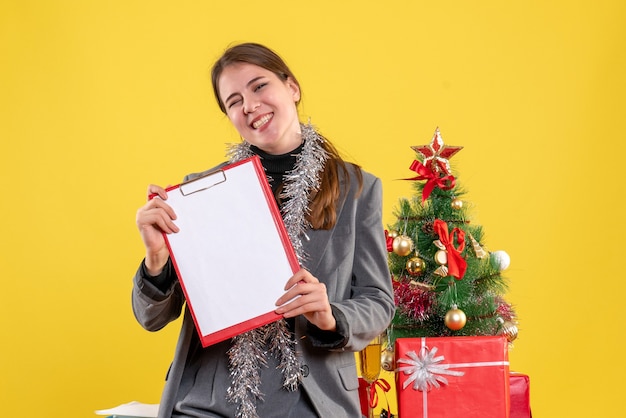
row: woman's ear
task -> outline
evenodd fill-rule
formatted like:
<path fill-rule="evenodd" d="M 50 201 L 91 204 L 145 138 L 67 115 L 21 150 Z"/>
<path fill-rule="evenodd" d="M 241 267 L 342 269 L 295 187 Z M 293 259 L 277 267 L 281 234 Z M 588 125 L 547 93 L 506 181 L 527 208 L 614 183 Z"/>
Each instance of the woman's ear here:
<path fill-rule="evenodd" d="M 288 87 L 292 92 L 292 96 L 294 100 L 294 102 L 298 103 L 301 97 L 300 89 L 297 83 L 290 77 L 289 77 L 286 82 Z"/>

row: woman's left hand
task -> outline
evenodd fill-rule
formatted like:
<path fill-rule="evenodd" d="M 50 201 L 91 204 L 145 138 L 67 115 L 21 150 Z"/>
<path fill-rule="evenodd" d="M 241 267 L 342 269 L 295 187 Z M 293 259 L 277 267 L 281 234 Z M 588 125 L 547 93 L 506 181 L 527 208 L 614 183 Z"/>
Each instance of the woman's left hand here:
<path fill-rule="evenodd" d="M 336 322 L 331 309 L 325 284 L 321 283 L 307 269 L 302 268 L 290 278 L 285 286 L 286 293 L 282 297 L 277 300 L 276 305 L 280 307 L 275 312 L 287 318 L 294 317 L 300 315 L 304 315 L 308 321 L 315 325 L 322 330 L 331 331 L 336 331 Z"/>

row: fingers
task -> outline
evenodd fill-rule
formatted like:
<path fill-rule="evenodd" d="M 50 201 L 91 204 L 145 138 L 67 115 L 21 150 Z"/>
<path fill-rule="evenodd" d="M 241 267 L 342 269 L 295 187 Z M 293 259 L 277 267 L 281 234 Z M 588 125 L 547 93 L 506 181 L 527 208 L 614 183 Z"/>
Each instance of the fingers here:
<path fill-rule="evenodd" d="M 312 322 L 317 318 L 323 318 L 327 322 L 329 317 L 332 317 L 332 313 L 328 299 L 326 285 L 322 283 L 307 270 L 302 269 L 289 279 L 286 286 L 287 291 L 276 302 L 277 308 L 276 312 L 287 317 L 294 317 L 298 315 L 304 315 Z"/>
<path fill-rule="evenodd" d="M 151 229 L 157 229 L 162 232 L 169 233 L 178 232 L 179 228 L 172 222 L 177 218 L 173 209 L 165 201 L 167 198 L 167 194 L 164 188 L 156 185 L 150 185 L 148 188 L 148 195 L 153 198 L 149 199 L 148 202 L 137 211 L 136 220 L 137 226 L 143 234 Z"/>
<path fill-rule="evenodd" d="M 333 315 L 328 298 L 325 284 L 320 283 L 317 279 L 315 283 L 299 282 L 284 294 L 276 303 L 279 307 L 276 309 L 276 313 L 286 318 L 290 318 L 302 315 L 311 323 L 323 330 L 336 331 L 336 321 Z"/>
<path fill-rule="evenodd" d="M 311 283 L 299 282 L 285 293 L 276 301 L 276 305 L 280 306 L 292 301 L 290 304 L 293 307 L 310 303 L 314 303 L 317 301 L 327 301 L 326 286 L 322 283 Z"/>
<path fill-rule="evenodd" d="M 290 303 L 291 308 L 300 305 L 313 302 L 318 299 L 327 300 L 326 287 L 325 285 L 319 282 L 319 280 L 306 270 L 302 268 L 291 277 L 287 282 L 284 288 L 287 291 L 277 300 L 276 305 L 280 306 L 297 297 L 301 300 L 297 304 Z M 305 295 L 306 297 L 302 299 Z"/>
<path fill-rule="evenodd" d="M 155 209 L 142 213 L 138 218 L 137 225 L 141 231 L 143 231 L 150 228 L 159 230 L 161 232 L 168 234 L 179 232 L 179 229 L 170 216 L 165 213 L 165 211 L 159 209 Z"/>
<path fill-rule="evenodd" d="M 276 310 L 276 314 L 283 315 L 288 318 L 306 314 L 324 311 L 330 308 L 329 304 L 324 299 L 315 297 L 316 296 L 310 293 L 305 295 L 301 295 L 292 299 L 291 302 L 281 305 Z"/>
<path fill-rule="evenodd" d="M 295 285 L 301 282 L 304 283 L 316 283 L 320 282 L 307 270 L 302 268 L 292 276 L 287 282 L 283 290 L 289 290 Z"/>
<path fill-rule="evenodd" d="M 174 211 L 169 205 L 159 198 L 155 198 L 146 204 L 146 208 L 155 212 L 161 213 L 166 216 L 167 219 L 173 220 L 177 219 L 176 213 Z"/>
<path fill-rule="evenodd" d="M 153 199 L 137 211 L 137 225 L 141 231 L 150 227 L 158 229 L 163 232 L 168 233 L 178 232 L 179 229 L 172 220 L 176 220 L 176 215 L 172 208 L 160 199 Z"/>
<path fill-rule="evenodd" d="M 161 187 L 157 185 L 151 184 L 148 186 L 147 193 L 147 199 L 150 200 L 154 194 L 160 197 L 161 199 L 166 200 L 167 198 L 167 193 L 164 188 Z"/>

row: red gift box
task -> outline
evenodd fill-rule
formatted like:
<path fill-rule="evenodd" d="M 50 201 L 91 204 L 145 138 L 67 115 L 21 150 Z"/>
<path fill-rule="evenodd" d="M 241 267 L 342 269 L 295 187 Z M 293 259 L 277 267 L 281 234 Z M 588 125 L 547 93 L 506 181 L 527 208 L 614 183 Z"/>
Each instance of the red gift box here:
<path fill-rule="evenodd" d="M 473 337 L 400 338 L 396 340 L 395 350 L 396 356 L 396 386 L 398 397 L 398 413 L 400 418 L 508 418 L 510 401 L 509 394 L 509 376 L 508 343 L 504 336 Z"/>
<path fill-rule="evenodd" d="M 521 373 L 511 372 L 510 375 L 510 414 L 509 418 L 531 418 L 532 414 L 530 406 L 530 399 L 529 376 Z"/>

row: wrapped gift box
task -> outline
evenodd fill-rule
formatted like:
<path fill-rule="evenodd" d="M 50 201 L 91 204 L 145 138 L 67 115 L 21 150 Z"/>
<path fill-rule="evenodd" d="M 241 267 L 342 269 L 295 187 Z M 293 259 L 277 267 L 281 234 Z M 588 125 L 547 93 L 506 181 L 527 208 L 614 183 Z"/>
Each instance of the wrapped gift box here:
<path fill-rule="evenodd" d="M 511 372 L 510 375 L 510 414 L 509 418 L 531 418 L 532 416 L 530 405 L 530 397 L 529 376 L 521 373 Z"/>
<path fill-rule="evenodd" d="M 397 338 L 395 347 L 396 359 L 396 386 L 398 398 L 398 414 L 400 418 L 506 418 L 510 416 L 508 342 L 504 336 L 482 336 L 474 337 Z"/>

